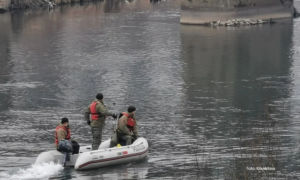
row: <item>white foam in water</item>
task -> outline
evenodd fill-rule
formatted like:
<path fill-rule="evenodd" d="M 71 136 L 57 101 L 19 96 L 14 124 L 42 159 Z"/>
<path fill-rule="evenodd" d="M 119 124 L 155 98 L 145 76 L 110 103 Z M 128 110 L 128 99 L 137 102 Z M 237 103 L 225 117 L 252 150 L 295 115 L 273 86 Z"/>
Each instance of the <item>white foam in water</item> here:
<path fill-rule="evenodd" d="M 15 173 L 11 174 L 6 173 L 4 172 L 0 172 L 0 180 L 25 180 L 42 179 L 46 179 L 53 175 L 57 174 L 60 170 L 64 169 L 62 165 L 51 162 L 49 163 L 45 163 L 38 165 L 31 165 L 31 167 L 26 169 L 19 169 L 19 171 Z"/>

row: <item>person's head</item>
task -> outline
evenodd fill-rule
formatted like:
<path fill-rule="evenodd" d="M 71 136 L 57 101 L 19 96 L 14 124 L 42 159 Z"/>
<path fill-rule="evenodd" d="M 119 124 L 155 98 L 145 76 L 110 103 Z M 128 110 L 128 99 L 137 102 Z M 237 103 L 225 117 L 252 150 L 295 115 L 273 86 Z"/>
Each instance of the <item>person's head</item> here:
<path fill-rule="evenodd" d="M 133 106 L 129 106 L 127 110 L 127 112 L 133 115 L 135 114 L 136 110 L 137 109 Z"/>
<path fill-rule="evenodd" d="M 98 100 L 102 100 L 103 98 L 103 94 L 102 93 L 98 93 L 96 96 L 96 97 Z"/>
<path fill-rule="evenodd" d="M 61 124 L 66 127 L 69 125 L 69 121 L 68 118 L 65 117 L 61 119 Z"/>

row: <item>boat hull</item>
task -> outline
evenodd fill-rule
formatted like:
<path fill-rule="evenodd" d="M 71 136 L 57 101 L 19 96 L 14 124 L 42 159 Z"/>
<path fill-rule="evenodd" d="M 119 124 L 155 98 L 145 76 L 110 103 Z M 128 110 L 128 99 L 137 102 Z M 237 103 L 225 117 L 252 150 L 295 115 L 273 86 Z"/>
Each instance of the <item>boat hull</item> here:
<path fill-rule="evenodd" d="M 101 143 L 98 150 L 91 151 L 91 146 L 84 146 L 80 147 L 79 154 L 70 155 L 70 159 L 66 161 L 66 166 L 73 166 L 77 170 L 85 170 L 114 165 L 142 160 L 147 157 L 148 151 L 148 143 L 145 138 L 139 137 L 132 145 L 119 147 L 109 148 L 110 143 L 110 139 L 107 140 Z M 49 163 L 51 162 L 60 163 L 64 162 L 65 155 L 57 150 L 53 150 L 41 153 L 36 159 L 35 164 Z"/>
<path fill-rule="evenodd" d="M 137 161 L 144 159 L 147 156 L 148 152 L 148 143 L 146 139 L 144 138 L 138 138 L 132 145 L 119 147 L 110 148 L 97 150 L 95 151 L 85 152 L 81 154 L 80 155 L 77 160 L 74 167 L 77 170 L 84 170 L 91 169 L 108 166 Z"/>

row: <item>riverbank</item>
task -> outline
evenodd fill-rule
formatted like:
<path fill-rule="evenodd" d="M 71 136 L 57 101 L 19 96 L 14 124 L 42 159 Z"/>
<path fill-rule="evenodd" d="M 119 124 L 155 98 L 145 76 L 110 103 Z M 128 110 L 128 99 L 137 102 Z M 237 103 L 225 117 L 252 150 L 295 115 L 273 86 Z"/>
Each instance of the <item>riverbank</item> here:
<path fill-rule="evenodd" d="M 82 2 L 95 1 L 102 1 L 100 0 L 0 0 L 0 12 L 4 12 L 10 10 L 22 9 L 33 8 L 52 8 L 56 5 L 65 4 L 78 3 Z"/>

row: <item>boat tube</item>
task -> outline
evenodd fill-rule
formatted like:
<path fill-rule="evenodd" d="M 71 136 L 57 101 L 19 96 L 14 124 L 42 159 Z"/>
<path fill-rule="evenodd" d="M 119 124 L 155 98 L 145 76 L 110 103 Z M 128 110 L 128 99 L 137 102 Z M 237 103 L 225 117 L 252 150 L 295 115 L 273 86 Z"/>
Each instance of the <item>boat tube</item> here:
<path fill-rule="evenodd" d="M 101 143 L 98 150 L 92 150 L 90 146 L 84 146 L 80 147 L 79 154 L 71 154 L 69 159 L 66 162 L 66 166 L 73 166 L 77 170 L 85 170 L 97 168 L 114 165 L 142 160 L 147 156 L 148 152 L 148 143 L 146 139 L 142 137 L 137 138 L 133 143 L 134 144 L 117 147 L 109 148 L 110 143 L 110 139 L 107 140 Z M 52 162 L 61 163 L 65 161 L 65 154 L 62 153 L 56 150 L 52 150 L 45 152 L 41 153 L 36 159 L 35 164 L 39 164 Z"/>

